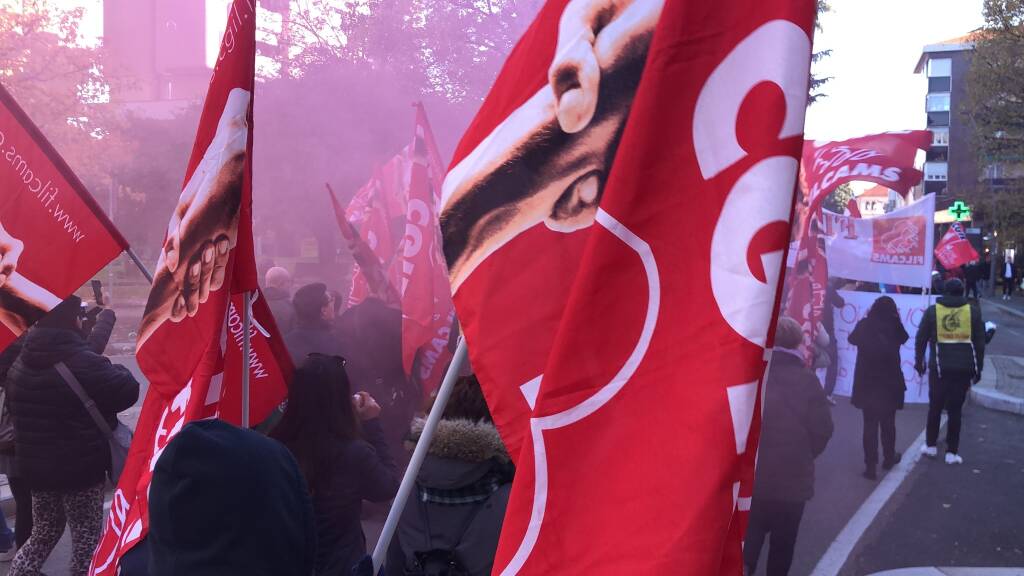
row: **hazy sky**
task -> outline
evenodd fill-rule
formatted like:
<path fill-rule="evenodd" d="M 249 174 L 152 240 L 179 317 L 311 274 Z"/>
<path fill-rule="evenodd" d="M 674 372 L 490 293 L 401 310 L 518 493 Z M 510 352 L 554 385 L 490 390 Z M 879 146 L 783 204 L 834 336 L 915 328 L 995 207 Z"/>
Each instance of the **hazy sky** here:
<path fill-rule="evenodd" d="M 834 53 L 816 68 L 820 75 L 836 77 L 823 88 L 828 97 L 811 106 L 807 114 L 806 131 L 808 138 L 835 140 L 884 131 L 923 128 L 925 124 L 924 100 L 926 92 L 926 82 L 923 76 L 912 73 L 924 45 L 963 35 L 982 25 L 981 0 L 830 0 L 834 11 L 822 18 L 823 32 L 816 37 L 816 50 L 832 48 Z"/>
<path fill-rule="evenodd" d="M 806 127 L 808 138 L 825 139 L 843 139 L 868 133 L 925 127 L 924 100 L 926 85 L 924 77 L 912 71 L 924 45 L 962 35 L 982 25 L 981 0 L 830 0 L 834 10 L 822 18 L 823 31 L 816 37 L 816 49 L 832 48 L 835 52 L 817 67 L 818 74 L 835 77 L 824 89 L 828 97 L 809 108 Z M 211 64 L 215 59 L 230 0 L 207 0 L 207 55 Z M 88 10 L 82 31 L 94 38 L 102 33 L 102 0 L 59 0 L 65 6 L 84 6 Z"/>

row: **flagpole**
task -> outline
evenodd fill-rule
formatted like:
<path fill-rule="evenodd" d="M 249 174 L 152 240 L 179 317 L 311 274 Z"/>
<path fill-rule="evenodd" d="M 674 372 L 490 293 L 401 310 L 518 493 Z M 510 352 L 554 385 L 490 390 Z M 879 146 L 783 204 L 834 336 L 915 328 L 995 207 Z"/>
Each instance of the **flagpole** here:
<path fill-rule="evenodd" d="M 420 470 L 452 391 L 467 358 L 467 346 L 464 338 L 460 338 L 458 346 L 446 373 L 414 451 L 385 523 L 381 534 L 373 553 L 373 574 L 377 575 L 382 566 L 392 539 L 396 531 L 399 520 L 411 494 Z"/>
<path fill-rule="evenodd" d="M 242 363 L 242 393 L 241 420 L 242 428 L 250 428 L 250 371 L 249 367 L 251 350 L 251 327 L 252 319 L 251 292 L 244 292 L 243 315 Z"/>
<path fill-rule="evenodd" d="M 153 277 L 151 273 L 145 266 L 137 255 L 131 247 L 129 247 L 124 250 L 150 284 L 154 283 L 153 282 Z"/>

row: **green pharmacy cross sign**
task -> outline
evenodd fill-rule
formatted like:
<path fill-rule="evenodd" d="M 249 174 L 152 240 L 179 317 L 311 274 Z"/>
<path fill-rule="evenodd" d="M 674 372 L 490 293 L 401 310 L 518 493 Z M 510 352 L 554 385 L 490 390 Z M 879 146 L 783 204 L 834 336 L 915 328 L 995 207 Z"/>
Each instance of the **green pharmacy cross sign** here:
<path fill-rule="evenodd" d="M 968 205 L 961 200 L 957 200 L 949 207 L 948 211 L 954 218 L 957 222 L 970 219 L 971 211 Z"/>

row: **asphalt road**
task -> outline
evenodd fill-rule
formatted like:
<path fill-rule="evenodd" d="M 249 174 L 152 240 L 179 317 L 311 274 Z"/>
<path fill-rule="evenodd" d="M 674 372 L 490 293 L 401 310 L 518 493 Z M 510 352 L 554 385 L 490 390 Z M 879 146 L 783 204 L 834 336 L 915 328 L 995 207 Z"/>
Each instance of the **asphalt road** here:
<path fill-rule="evenodd" d="M 1024 509 L 1024 417 L 989 410 L 979 406 L 968 406 L 965 410 L 960 452 L 965 461 L 961 466 L 950 466 L 939 460 L 922 459 L 865 534 L 842 572 L 844 576 L 859 576 L 879 571 L 918 566 L 1024 567 L 1024 531 L 1021 526 Z M 791 574 L 806 574 L 795 570 Z"/>

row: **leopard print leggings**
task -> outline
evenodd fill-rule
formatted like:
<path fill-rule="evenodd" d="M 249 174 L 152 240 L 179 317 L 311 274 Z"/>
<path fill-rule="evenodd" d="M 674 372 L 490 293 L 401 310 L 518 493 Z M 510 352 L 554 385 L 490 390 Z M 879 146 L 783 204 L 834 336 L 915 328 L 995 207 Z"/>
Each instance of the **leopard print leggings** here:
<path fill-rule="evenodd" d="M 72 546 L 70 576 L 85 576 L 101 534 L 103 519 L 103 484 L 80 491 L 72 492 L 32 492 L 32 507 L 34 523 L 30 537 L 14 558 L 9 576 L 40 576 L 43 565 L 63 535 L 66 525 L 70 527 Z"/>

